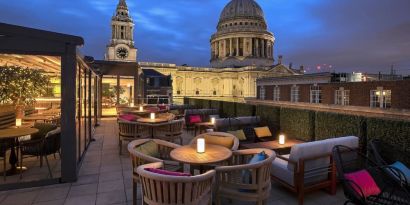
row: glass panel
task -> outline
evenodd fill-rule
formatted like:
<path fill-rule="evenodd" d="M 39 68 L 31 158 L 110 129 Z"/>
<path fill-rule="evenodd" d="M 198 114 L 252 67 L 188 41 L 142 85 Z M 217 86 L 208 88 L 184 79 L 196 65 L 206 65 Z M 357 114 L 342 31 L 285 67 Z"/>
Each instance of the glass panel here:
<path fill-rule="evenodd" d="M 1 177 L 6 170 L 6 180 L 0 180 L 0 186 L 8 187 L 12 184 L 32 182 L 46 180 L 53 178 L 57 179 L 61 177 L 61 162 L 60 149 L 61 135 L 59 131 L 61 115 L 61 57 L 36 55 L 0 54 L 0 118 L 7 117 L 11 120 L 5 121 L 0 121 L 0 129 L 4 132 L 10 131 L 21 133 L 21 136 L 11 137 L 7 136 L 0 138 L 0 158 L 6 162 L 5 167 L 1 164 L 0 169 Z M 44 162 L 40 167 L 40 158 L 47 157 L 48 163 Z M 22 157 L 16 155 L 19 149 Z M 24 170 L 20 177 L 20 168 Z M 19 163 L 22 163 L 22 167 L 19 167 Z M 49 153 L 46 156 L 42 153 Z"/>

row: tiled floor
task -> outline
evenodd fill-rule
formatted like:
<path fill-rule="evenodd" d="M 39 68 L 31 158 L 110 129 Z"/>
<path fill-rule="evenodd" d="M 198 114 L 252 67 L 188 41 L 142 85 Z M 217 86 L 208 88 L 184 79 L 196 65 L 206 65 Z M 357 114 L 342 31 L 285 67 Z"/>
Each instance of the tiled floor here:
<path fill-rule="evenodd" d="M 120 205 L 132 204 L 131 162 L 126 152 L 126 146 L 124 143 L 124 154 L 120 157 L 118 153 L 117 129 L 114 120 L 103 119 L 102 124 L 96 131 L 96 141 L 92 143 L 85 157 L 78 181 L 71 184 L 62 184 L 44 187 L 8 191 L 4 192 L 0 192 L 0 205 L 60 205 L 64 204 L 73 205 L 90 205 L 95 204 L 99 205 L 112 204 L 122 204 Z M 342 191 L 339 189 L 338 193 L 334 196 L 329 195 L 323 191 L 314 192 L 306 196 L 305 204 L 310 205 L 343 204 L 344 200 Z M 273 184 L 271 195 L 267 204 L 284 205 L 297 205 L 297 200 L 295 195 L 285 190 L 283 187 Z M 184 143 L 188 142 L 191 138 L 187 133 L 184 137 Z M 234 201 L 231 204 L 253 204 Z M 227 200 L 223 204 L 229 204 Z M 140 201 L 139 193 L 138 197 Z M 141 204 L 139 200 L 138 204 Z"/>

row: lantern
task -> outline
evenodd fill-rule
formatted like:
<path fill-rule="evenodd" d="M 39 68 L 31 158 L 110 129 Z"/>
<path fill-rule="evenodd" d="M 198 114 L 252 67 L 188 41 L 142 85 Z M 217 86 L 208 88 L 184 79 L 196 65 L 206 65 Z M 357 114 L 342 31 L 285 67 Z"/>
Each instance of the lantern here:
<path fill-rule="evenodd" d="M 216 121 L 215 117 L 212 117 L 211 120 L 211 124 L 215 124 L 215 119 Z"/>
<path fill-rule="evenodd" d="M 200 153 L 204 153 L 205 151 L 205 140 L 204 138 L 201 138 L 197 139 L 197 152 Z"/>
<path fill-rule="evenodd" d="M 151 113 L 150 115 L 150 119 L 153 120 L 155 120 L 155 113 Z"/>
<path fill-rule="evenodd" d="M 16 127 L 18 127 L 22 126 L 22 119 L 16 119 Z"/>
<path fill-rule="evenodd" d="M 280 136 L 279 134 L 279 144 L 284 145 L 285 143 L 285 135 L 281 134 Z"/>
<path fill-rule="evenodd" d="M 139 106 L 139 111 L 142 112 L 143 112 L 143 106 Z"/>

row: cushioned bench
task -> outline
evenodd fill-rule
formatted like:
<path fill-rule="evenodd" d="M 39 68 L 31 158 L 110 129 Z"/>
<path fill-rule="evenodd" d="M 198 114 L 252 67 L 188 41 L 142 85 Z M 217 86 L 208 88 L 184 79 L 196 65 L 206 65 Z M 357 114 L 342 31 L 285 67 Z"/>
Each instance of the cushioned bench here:
<path fill-rule="evenodd" d="M 0 113 L 0 129 L 4 129 L 15 125 L 16 121 L 16 116 L 15 111 L 10 111 L 8 112 L 4 112 Z"/>
<path fill-rule="evenodd" d="M 257 141 L 255 133 L 254 128 L 259 126 L 261 121 L 259 116 L 242 116 L 244 117 L 230 118 L 224 118 L 216 119 L 215 121 L 215 125 L 214 127 L 215 131 L 224 132 L 240 130 L 243 130 L 246 138 L 245 140 L 238 138 L 241 140 L 240 143 L 252 143 Z"/>
<path fill-rule="evenodd" d="M 191 122 L 191 116 L 198 116 L 202 119 L 199 120 L 202 122 L 209 122 L 210 120 L 210 115 L 219 115 L 219 110 L 217 109 L 186 109 L 184 113 L 185 120 L 185 124 L 187 128 L 192 128 L 195 123 L 193 122 Z"/>
<path fill-rule="evenodd" d="M 271 173 L 272 180 L 273 180 L 283 185 L 292 191 L 298 194 L 298 198 L 299 204 L 303 204 L 304 194 L 308 192 L 320 189 L 327 188 L 331 194 L 336 194 L 336 175 L 335 164 L 332 158 L 332 150 L 335 145 L 342 145 L 357 149 L 359 145 L 359 138 L 354 136 L 349 136 L 347 137 L 342 137 L 304 143 L 295 145 L 292 147 L 289 155 L 278 155 L 272 164 Z"/>

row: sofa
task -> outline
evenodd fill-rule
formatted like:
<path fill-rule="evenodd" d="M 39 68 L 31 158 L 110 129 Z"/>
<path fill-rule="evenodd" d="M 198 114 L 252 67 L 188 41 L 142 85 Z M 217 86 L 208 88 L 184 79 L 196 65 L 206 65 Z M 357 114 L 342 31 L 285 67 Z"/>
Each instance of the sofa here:
<path fill-rule="evenodd" d="M 298 199 L 299 205 L 303 205 L 304 195 L 305 193 L 326 188 L 332 194 L 336 194 L 336 174 L 335 163 L 332 156 L 332 150 L 335 145 L 343 145 L 357 150 L 359 146 L 359 138 L 354 136 L 348 136 L 346 137 L 342 137 L 323 140 L 304 143 L 292 146 L 291 150 L 289 155 L 277 155 L 276 159 L 273 161 L 271 169 L 271 179 L 284 186 L 298 195 Z"/>
<path fill-rule="evenodd" d="M 201 120 L 199 121 L 204 122 L 209 122 L 210 120 L 210 116 L 213 115 L 218 115 L 219 117 L 219 110 L 217 109 L 186 109 L 184 112 L 185 124 L 187 129 L 193 128 L 195 123 L 191 122 L 191 116 L 200 116 Z"/>
<path fill-rule="evenodd" d="M 217 119 L 216 118 L 214 127 L 215 131 L 222 132 L 228 132 L 240 130 L 244 130 L 243 131 L 245 135 L 246 139 L 237 138 L 241 140 L 240 141 L 241 144 L 252 143 L 262 141 L 256 137 L 256 134 L 254 128 L 260 126 L 261 121 L 259 116 L 242 116 L 244 117 L 230 118 L 223 118 Z M 267 137 L 267 140 L 275 140 L 271 138 L 268 139 Z"/>

